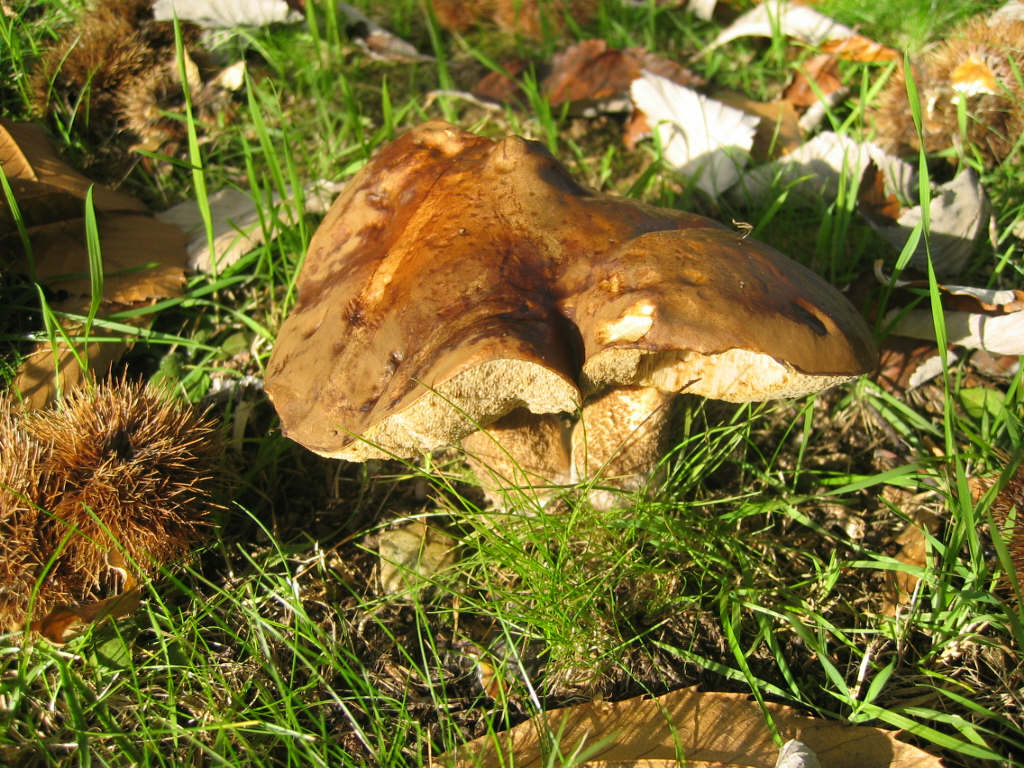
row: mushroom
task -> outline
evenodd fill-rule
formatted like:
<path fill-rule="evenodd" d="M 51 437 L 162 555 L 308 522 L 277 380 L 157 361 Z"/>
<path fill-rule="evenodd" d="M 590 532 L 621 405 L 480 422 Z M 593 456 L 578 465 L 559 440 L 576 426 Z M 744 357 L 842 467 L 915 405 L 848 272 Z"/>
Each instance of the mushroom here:
<path fill-rule="evenodd" d="M 297 281 L 298 301 L 279 333 L 266 373 L 266 385 L 286 435 L 321 455 L 349 460 L 415 456 L 459 441 L 485 427 L 465 443 L 512 486 L 590 478 L 597 472 L 640 477 L 660 455 L 670 398 L 682 391 L 734 401 L 796 396 L 828 387 L 874 368 L 876 355 L 868 328 L 849 302 L 822 278 L 769 247 L 702 216 L 600 194 L 580 186 L 540 144 L 513 136 L 495 142 L 438 121 L 414 128 L 380 150 L 342 192 L 314 236 Z M 569 439 L 567 414 L 582 414 Z"/>

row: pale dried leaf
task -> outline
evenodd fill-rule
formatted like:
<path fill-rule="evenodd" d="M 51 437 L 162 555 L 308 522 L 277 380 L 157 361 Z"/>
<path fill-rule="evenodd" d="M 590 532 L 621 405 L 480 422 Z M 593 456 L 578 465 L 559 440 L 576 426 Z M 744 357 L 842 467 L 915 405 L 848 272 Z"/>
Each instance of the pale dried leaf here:
<path fill-rule="evenodd" d="M 256 203 L 249 193 L 233 188 L 224 188 L 208 196 L 213 232 L 213 246 L 218 271 L 228 267 L 251 250 L 264 242 L 265 236 Z M 212 263 L 209 240 L 198 204 L 195 200 L 186 200 L 155 216 L 159 221 L 173 226 L 186 234 L 187 267 L 193 271 L 210 272 Z M 342 185 L 321 181 L 304 188 L 304 199 L 307 212 L 324 212 Z M 283 198 L 275 193 L 263 214 L 270 217 L 272 208 L 282 205 Z M 286 221 L 293 224 L 292 207 L 286 202 L 279 215 Z"/>
<path fill-rule="evenodd" d="M 923 360 L 916 368 L 910 376 L 908 380 L 906 390 L 912 390 L 935 378 L 941 374 L 943 370 L 943 361 L 942 356 L 936 354 Z M 946 355 L 946 364 L 957 361 L 958 357 L 954 352 L 950 351 Z"/>
<path fill-rule="evenodd" d="M 378 552 L 380 560 L 380 581 L 383 592 L 390 595 L 414 594 L 421 588 L 427 585 L 436 574 L 452 565 L 455 560 L 456 540 L 448 534 L 417 519 L 398 528 L 381 531 L 378 541 Z"/>
<path fill-rule="evenodd" d="M 421 54 L 414 46 L 372 20 L 356 7 L 339 1 L 336 6 L 350 28 L 349 33 L 360 47 L 373 59 L 384 61 L 413 62 L 434 60 L 433 56 Z"/>
<path fill-rule="evenodd" d="M 685 175 L 694 177 L 694 184 L 712 197 L 721 194 L 735 183 L 748 160 L 759 118 L 702 95 L 691 89 L 646 71 L 641 77 L 633 81 L 631 88 L 632 99 L 637 109 L 643 112 L 659 136 L 665 161 Z"/>
<path fill-rule="evenodd" d="M 234 188 L 224 188 L 209 196 L 208 200 L 213 228 L 213 246 L 218 270 L 226 268 L 264 241 L 264 233 L 256 205 L 250 194 Z M 213 261 L 203 219 L 198 204 L 195 200 L 187 200 L 156 215 L 157 219 L 168 224 L 172 224 L 186 234 L 187 266 L 194 271 L 209 272 Z"/>
<path fill-rule="evenodd" d="M 973 251 L 979 235 L 987 229 L 989 214 L 987 197 L 977 174 L 972 169 L 964 168 L 954 179 L 933 189 L 929 212 L 930 231 L 928 244 L 933 268 L 940 278 L 955 276 L 961 273 Z M 913 229 L 921 220 L 922 214 L 920 205 L 902 211 L 895 225 L 883 226 L 871 222 L 876 231 L 899 251 L 903 248 Z M 923 271 L 927 269 L 928 254 L 923 238 L 910 258 L 910 265 Z"/>
<path fill-rule="evenodd" d="M 813 751 L 800 741 L 792 739 L 785 743 L 781 749 L 775 768 L 821 768 L 820 763 Z"/>
<path fill-rule="evenodd" d="M 943 313 L 948 340 L 951 345 L 972 349 L 981 349 L 993 354 L 1017 356 L 1024 355 L 1024 311 L 994 316 L 981 313 L 954 311 Z M 931 311 L 915 309 L 903 313 L 896 321 L 890 333 L 911 338 L 934 340 L 935 334 Z M 886 318 L 894 318 L 901 313 L 895 309 Z"/>
<path fill-rule="evenodd" d="M 239 91 L 245 83 L 245 78 L 247 70 L 245 60 L 240 60 L 222 69 L 211 81 L 212 85 L 227 91 Z"/>
<path fill-rule="evenodd" d="M 699 18 L 705 21 L 711 21 L 715 8 L 717 4 L 717 0 L 688 0 L 687 6 L 687 10 Z"/>
<path fill-rule="evenodd" d="M 1024 3 L 1019 0 L 1009 0 L 988 18 L 987 23 L 991 26 L 1018 21 L 1024 21 Z"/>
<path fill-rule="evenodd" d="M 277 23 L 294 23 L 303 20 L 302 14 L 295 10 L 284 0 L 156 0 L 153 4 L 154 19 L 158 21 L 170 21 L 175 17 L 182 21 L 188 21 L 207 28 L 257 27 Z"/>
<path fill-rule="evenodd" d="M 774 768 L 779 753 L 758 704 L 742 694 L 701 692 L 692 687 L 654 698 L 640 697 L 617 702 L 596 702 L 547 712 L 504 733 L 482 737 L 437 760 L 435 765 L 479 766 L 489 768 L 514 764 L 517 768 L 562 764 L 568 756 L 587 757 L 572 764 L 584 766 L 677 766 L 680 754 L 685 755 L 687 766 L 748 766 L 752 768 Z M 778 729 L 786 738 L 798 738 L 829 768 L 940 768 L 939 759 L 899 740 L 890 731 L 806 717 L 785 706 L 771 703 L 766 705 Z"/>
<path fill-rule="evenodd" d="M 832 132 L 823 132 L 790 153 L 775 161 L 747 171 L 730 193 L 730 198 L 739 203 L 762 200 L 778 185 L 789 185 L 792 192 L 827 201 L 837 198 L 840 182 L 848 183 L 851 178 L 861 178 L 869 162 L 874 162 L 883 176 L 885 188 L 904 200 L 916 192 L 917 174 L 912 165 L 886 153 L 872 142 L 859 142 L 846 136 Z"/>
<path fill-rule="evenodd" d="M 701 53 L 705 53 L 738 38 L 750 36 L 763 37 L 773 37 L 776 32 L 812 45 L 819 45 L 828 40 L 848 38 L 855 35 L 854 30 L 833 20 L 810 7 L 780 0 L 768 0 L 740 16 L 717 36 Z"/>

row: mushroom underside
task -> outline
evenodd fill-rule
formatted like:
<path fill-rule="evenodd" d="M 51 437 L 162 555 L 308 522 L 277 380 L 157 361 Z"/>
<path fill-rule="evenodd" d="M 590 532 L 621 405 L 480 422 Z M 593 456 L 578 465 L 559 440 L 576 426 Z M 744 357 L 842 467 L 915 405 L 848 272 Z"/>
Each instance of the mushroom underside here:
<path fill-rule="evenodd" d="M 609 350 L 587 362 L 582 375 L 587 392 L 599 391 L 583 405 L 575 422 L 565 414 L 538 414 L 521 407 L 461 440 L 467 461 L 488 498 L 497 507 L 506 507 L 509 493 L 523 492 L 542 505 L 557 497 L 567 484 L 590 484 L 589 499 L 596 508 L 606 509 L 621 505 L 628 494 L 658 482 L 653 472 L 671 445 L 670 422 L 676 395 L 682 392 L 737 403 L 799 396 L 828 388 L 853 378 L 848 375 L 813 375 L 802 373 L 767 356 L 736 348 L 714 356 L 682 351 L 648 355 L 632 349 Z"/>

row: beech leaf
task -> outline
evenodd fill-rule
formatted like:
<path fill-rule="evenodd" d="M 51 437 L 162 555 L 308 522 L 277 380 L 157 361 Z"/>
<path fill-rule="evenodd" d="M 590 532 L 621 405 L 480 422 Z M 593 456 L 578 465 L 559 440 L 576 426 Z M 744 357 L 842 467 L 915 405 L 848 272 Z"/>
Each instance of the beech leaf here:
<path fill-rule="evenodd" d="M 693 178 L 696 186 L 711 196 L 716 196 L 729 188 L 739 179 L 742 168 L 746 165 L 760 118 L 705 96 L 653 73 L 646 72 L 631 85 L 631 95 L 636 108 L 644 113 L 660 140 L 664 159 L 670 166 Z"/>
<path fill-rule="evenodd" d="M 563 764 L 572 756 L 574 765 L 637 767 L 676 766 L 684 756 L 687 766 L 746 766 L 752 768 L 775 768 L 779 753 L 760 706 L 744 694 L 703 692 L 692 686 L 657 698 L 639 697 L 617 702 L 595 702 L 546 712 L 503 733 L 483 736 L 438 759 L 433 765 L 492 768 L 514 765 L 518 768 Z M 764 705 L 782 736 L 797 739 L 829 768 L 941 768 L 940 759 L 897 739 L 894 732 L 804 716 L 783 705 L 771 703 Z"/>
<path fill-rule="evenodd" d="M 781 0 L 768 0 L 738 17 L 713 40 L 701 53 L 706 53 L 737 38 L 749 36 L 772 37 L 777 33 L 791 37 L 811 45 L 819 45 L 828 40 L 851 38 L 856 34 L 853 29 L 839 23 L 810 7 Z"/>
<path fill-rule="evenodd" d="M 158 21 L 169 21 L 176 17 L 183 21 L 189 21 L 203 27 L 214 28 L 257 27 L 277 23 L 294 23 L 302 20 L 303 15 L 285 0 L 155 0 L 153 7 L 154 19 Z"/>

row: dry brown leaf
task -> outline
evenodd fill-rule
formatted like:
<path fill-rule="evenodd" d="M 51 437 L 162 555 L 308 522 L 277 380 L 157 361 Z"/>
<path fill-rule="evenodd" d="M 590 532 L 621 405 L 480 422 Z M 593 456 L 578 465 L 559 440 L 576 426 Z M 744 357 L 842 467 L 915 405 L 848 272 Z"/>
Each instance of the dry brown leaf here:
<path fill-rule="evenodd" d="M 93 182 L 66 164 L 53 149 L 43 129 L 35 123 L 15 123 L 0 117 L 0 164 L 9 178 L 13 177 L 46 185 L 84 201 L 88 187 L 93 186 L 93 201 L 97 211 L 129 211 L 146 212 L 146 207 L 137 199 Z"/>
<path fill-rule="evenodd" d="M 489 768 L 513 764 L 521 768 L 560 763 L 555 747 L 563 757 L 587 755 L 577 766 L 643 766 L 647 768 L 677 766 L 681 754 L 689 767 L 746 766 L 753 768 L 774 768 L 779 752 L 757 703 L 744 694 L 702 692 L 692 687 L 654 698 L 640 697 L 614 703 L 595 702 L 545 713 L 500 734 L 484 736 L 437 760 L 433 765 L 479 766 Z M 770 703 L 766 707 L 784 738 L 797 738 L 816 754 L 822 764 L 835 768 L 941 768 L 940 759 L 897 739 L 895 732 L 807 717 L 786 706 Z"/>
<path fill-rule="evenodd" d="M 79 297 L 89 297 L 91 292 L 87 251 L 84 234 L 84 200 L 91 185 L 104 263 L 104 300 L 127 303 L 178 295 L 184 280 L 185 236 L 177 228 L 156 221 L 136 199 L 92 182 L 62 161 L 53 149 L 39 125 L 0 121 L 0 159 L 5 173 L 19 182 L 13 187 L 21 216 L 32 245 L 35 277 L 55 290 Z M 0 238 L 13 239 L 14 218 L 5 202 L 0 201 Z"/>
<path fill-rule="evenodd" d="M 631 114 L 628 119 L 624 130 L 623 139 L 624 146 L 628 151 L 633 151 L 641 140 L 648 138 L 652 135 L 652 130 L 647 115 L 636 108 Z"/>
<path fill-rule="evenodd" d="M 481 99 L 502 103 L 519 103 L 523 98 L 522 88 L 515 78 L 528 69 L 528 63 L 524 60 L 518 59 L 502 63 L 502 71 L 493 71 L 484 76 L 472 89 L 472 94 Z"/>
<path fill-rule="evenodd" d="M 859 211 L 868 221 L 878 225 L 895 225 L 902 211 L 902 207 L 898 198 L 895 193 L 887 191 L 884 176 L 873 159 L 865 167 L 858 190 L 857 202 Z"/>
<path fill-rule="evenodd" d="M 91 186 L 104 272 L 101 313 L 180 294 L 184 283 L 185 235 L 179 228 L 157 221 L 138 200 L 90 181 L 61 160 L 38 125 L 0 120 L 0 162 L 11 183 L 21 220 L 31 244 L 33 278 L 66 297 L 60 308 L 70 313 L 84 313 L 90 305 L 92 288 L 85 234 L 84 200 Z M 55 355 L 49 344 L 41 345 L 25 359 L 14 384 L 25 399 L 36 408 L 51 402 L 58 388 L 69 392 L 85 378 L 73 352 L 61 343 Z M 91 343 L 80 352 L 91 370 L 105 371 L 123 353 L 126 343 Z M 14 214 L 5 201 L 0 199 L 0 240 L 14 255 L 21 252 Z M 16 264 L 14 268 L 30 273 L 29 263 Z"/>
<path fill-rule="evenodd" d="M 704 79 L 677 63 L 641 48 L 632 48 L 624 50 L 611 49 L 603 39 L 589 39 L 575 44 L 553 56 L 551 72 L 544 81 L 544 89 L 552 106 L 567 102 L 604 101 L 617 98 L 625 100 L 628 95 L 632 81 L 639 77 L 643 71 L 651 72 L 678 84 L 690 87 L 699 87 L 705 83 Z"/>
<path fill-rule="evenodd" d="M 136 587 L 120 594 L 86 605 L 57 607 L 42 619 L 32 622 L 31 629 L 39 633 L 55 644 L 64 644 L 82 632 L 90 624 L 96 624 L 108 618 L 119 618 L 135 613 L 141 601 L 142 587 Z"/>
<path fill-rule="evenodd" d="M 826 53 L 832 54 L 844 60 L 871 63 L 878 63 L 899 60 L 902 56 L 899 51 L 888 47 L 861 35 L 855 34 L 850 37 L 838 39 L 827 40 L 821 44 L 822 50 Z"/>
<path fill-rule="evenodd" d="M 89 373 L 83 371 L 75 355 L 63 342 L 59 342 L 56 355 L 48 343 L 39 343 L 35 350 L 24 358 L 12 383 L 13 388 L 31 409 L 41 409 L 55 401 L 58 391 L 67 392 L 77 388 L 89 375 L 102 374 L 118 361 L 130 345 L 124 340 L 117 342 L 91 342 L 85 350 L 78 349 L 80 355 L 84 354 Z"/>
<path fill-rule="evenodd" d="M 916 568 L 925 568 L 929 563 L 927 540 L 929 534 L 934 535 L 939 529 L 941 520 L 928 505 L 929 500 L 934 500 L 934 493 L 930 491 L 920 494 L 914 494 L 903 489 L 887 486 L 883 491 L 883 497 L 891 504 L 899 508 L 910 520 L 903 529 L 892 541 L 893 548 L 899 547 L 893 557 L 897 562 Z M 912 599 L 920 579 L 917 574 L 902 570 L 891 570 L 886 572 L 883 612 L 887 615 L 894 615 Z"/>
<path fill-rule="evenodd" d="M 148 214 L 118 214 L 98 216 L 98 228 L 104 267 L 103 301 L 127 304 L 180 295 L 184 282 L 185 234 L 175 226 L 158 221 Z M 54 290 L 67 293 L 70 297 L 90 297 L 90 281 L 87 250 L 84 240 L 84 219 L 79 218 L 50 223 L 33 229 L 31 234 L 37 278 Z"/>
<path fill-rule="evenodd" d="M 792 81 L 783 94 L 783 99 L 797 107 L 808 107 L 817 103 L 822 95 L 827 96 L 837 92 L 842 86 L 838 68 L 838 58 L 832 54 L 819 54 L 808 59 L 798 70 Z"/>
<path fill-rule="evenodd" d="M 933 359 L 938 353 L 936 344 L 899 337 L 889 336 L 881 346 L 879 352 L 879 368 L 874 377 L 875 382 L 891 393 L 900 393 L 913 388 L 913 383 L 919 383 L 920 376 L 918 372 L 922 365 Z"/>

